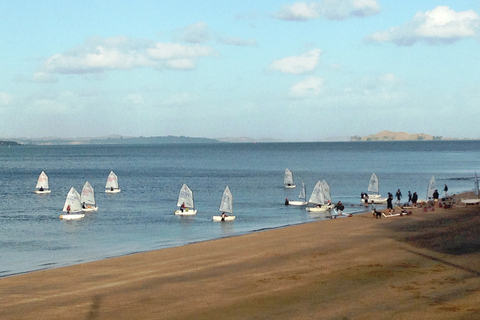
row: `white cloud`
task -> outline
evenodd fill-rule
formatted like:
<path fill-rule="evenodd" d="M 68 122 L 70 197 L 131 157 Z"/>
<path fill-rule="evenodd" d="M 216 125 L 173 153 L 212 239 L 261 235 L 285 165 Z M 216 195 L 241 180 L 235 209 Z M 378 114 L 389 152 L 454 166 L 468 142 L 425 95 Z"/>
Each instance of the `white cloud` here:
<path fill-rule="evenodd" d="M 255 39 L 253 38 L 248 39 L 244 39 L 237 37 L 219 37 L 218 41 L 224 44 L 238 46 L 250 46 L 254 47 L 257 46 L 257 43 Z"/>
<path fill-rule="evenodd" d="M 87 39 L 83 45 L 72 49 L 64 53 L 57 53 L 48 58 L 35 74 L 34 81 L 45 82 L 53 81 L 52 74 L 84 74 L 99 73 L 108 70 L 124 70 L 145 67 L 150 67 L 161 68 L 166 67 L 172 69 L 193 69 L 196 65 L 196 60 L 201 57 L 209 57 L 217 54 L 211 47 L 196 45 L 184 45 L 176 43 L 157 43 L 149 41 L 136 40 L 125 37 L 105 38 L 95 37 Z"/>
<path fill-rule="evenodd" d="M 284 73 L 293 74 L 304 74 L 313 71 L 317 66 L 319 62 L 321 51 L 320 49 L 313 49 L 299 56 L 294 56 L 276 60 L 275 59 L 268 69 L 279 71 Z"/>
<path fill-rule="evenodd" d="M 318 96 L 321 92 L 323 81 L 320 77 L 309 77 L 304 80 L 292 86 L 290 90 L 290 94 L 295 97 L 300 98 L 311 97 Z"/>
<path fill-rule="evenodd" d="M 12 95 L 9 94 L 4 92 L 0 92 L 0 104 L 4 105 L 8 105 L 12 103 L 13 99 Z"/>
<path fill-rule="evenodd" d="M 432 10 L 416 13 L 412 20 L 399 27 L 393 27 L 386 31 L 375 32 L 366 38 L 367 41 L 378 42 L 392 42 L 398 45 L 410 46 L 420 41 L 423 41 L 431 44 L 440 43 L 452 43 L 463 38 L 474 37 L 480 33 L 480 18 L 478 14 L 472 10 L 463 11 L 457 12 L 446 6 L 438 6 Z"/>
<path fill-rule="evenodd" d="M 374 15 L 380 12 L 380 7 L 377 0 L 321 0 L 323 1 L 309 2 L 297 2 L 292 5 L 285 5 L 277 12 L 273 14 L 273 17 L 281 20 L 296 21 L 302 21 L 316 19 L 323 16 L 325 19 L 336 20 L 341 20 L 353 17 L 362 17 Z"/>
<path fill-rule="evenodd" d="M 143 104 L 144 102 L 143 96 L 139 94 L 129 94 L 124 98 L 124 102 L 128 103 L 129 104 L 135 104 L 133 105 Z"/>

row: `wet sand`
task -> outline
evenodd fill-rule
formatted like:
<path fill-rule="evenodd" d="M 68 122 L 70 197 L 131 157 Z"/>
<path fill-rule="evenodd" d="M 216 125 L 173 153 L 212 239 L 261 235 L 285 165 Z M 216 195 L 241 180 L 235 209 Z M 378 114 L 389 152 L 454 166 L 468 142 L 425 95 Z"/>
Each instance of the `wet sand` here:
<path fill-rule="evenodd" d="M 353 217 L 334 219 L 183 246 L 4 278 L 0 279 L 0 319 L 480 319 L 480 206 L 473 205 L 461 208 L 437 208 L 433 210 L 412 209 L 413 215 L 375 219 L 370 213 Z"/>

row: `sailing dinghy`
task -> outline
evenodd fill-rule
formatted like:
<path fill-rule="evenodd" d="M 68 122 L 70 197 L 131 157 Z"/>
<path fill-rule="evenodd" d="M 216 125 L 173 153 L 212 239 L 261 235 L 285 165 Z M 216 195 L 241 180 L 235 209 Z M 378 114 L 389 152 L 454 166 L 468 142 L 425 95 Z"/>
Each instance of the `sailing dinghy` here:
<path fill-rule="evenodd" d="M 331 200 L 330 186 L 329 185 L 326 181 L 327 180 L 322 180 L 322 186 L 325 204 L 325 205 L 327 208 L 328 209 L 333 209 L 334 207 Z"/>
<path fill-rule="evenodd" d="M 69 220 L 74 220 L 81 219 L 85 217 L 85 213 L 80 213 L 82 210 L 79 193 L 72 187 L 67 195 L 65 203 L 64 202 L 63 212 L 67 212 L 67 214 L 63 214 L 59 216 L 60 219 Z"/>
<path fill-rule="evenodd" d="M 287 168 L 286 170 L 285 168 L 284 179 L 284 184 L 285 188 L 292 189 L 296 187 L 293 180 L 293 175 L 291 171 Z"/>
<path fill-rule="evenodd" d="M 379 180 L 376 174 L 372 173 L 369 183 L 368 188 L 368 201 L 369 203 L 382 204 L 387 202 L 387 198 L 381 198 L 381 196 L 379 193 Z"/>
<path fill-rule="evenodd" d="M 288 201 L 288 205 L 301 206 L 305 206 L 309 203 L 306 200 L 306 187 L 304 181 L 302 181 L 302 187 L 301 189 L 298 197 L 303 200 L 299 201 Z"/>
<path fill-rule="evenodd" d="M 105 188 L 106 188 L 105 192 L 108 193 L 118 193 L 121 191 L 119 187 L 117 175 L 112 171 L 111 171 L 107 178 L 107 180 Z"/>
<path fill-rule="evenodd" d="M 427 190 L 427 200 L 433 200 L 433 193 L 435 192 L 436 188 L 436 182 L 435 177 L 433 174 L 429 182 Z"/>
<path fill-rule="evenodd" d="M 82 207 L 82 211 L 86 212 L 90 212 L 97 211 L 98 207 L 96 206 L 95 199 L 94 190 L 93 188 L 88 181 L 84 184 L 82 191 L 80 199 Z"/>
<path fill-rule="evenodd" d="M 325 206 L 325 201 L 324 196 L 323 185 L 322 181 L 319 180 L 314 187 L 312 193 L 308 202 L 315 205 L 314 207 L 307 207 L 306 210 L 310 212 L 321 212 L 329 210 L 327 206 Z"/>
<path fill-rule="evenodd" d="M 228 186 L 227 185 L 223 193 L 220 205 L 219 211 L 223 214 L 218 216 L 213 216 L 213 221 L 233 221 L 236 217 L 237 216 L 230 215 L 230 216 L 225 214 L 229 213 L 227 214 L 232 214 L 233 212 L 233 197 Z"/>
<path fill-rule="evenodd" d="M 44 171 L 42 171 L 38 178 L 34 193 L 35 192 L 37 194 L 46 194 L 51 193 L 51 190 L 49 188 L 48 176 L 46 175 Z"/>
<path fill-rule="evenodd" d="M 181 188 L 177 202 L 177 206 L 181 208 L 179 209 L 174 211 L 175 216 L 176 215 L 187 215 L 189 216 L 194 215 L 198 212 L 194 208 L 194 204 L 193 193 L 191 189 L 185 184 L 183 184 L 182 188 Z"/>

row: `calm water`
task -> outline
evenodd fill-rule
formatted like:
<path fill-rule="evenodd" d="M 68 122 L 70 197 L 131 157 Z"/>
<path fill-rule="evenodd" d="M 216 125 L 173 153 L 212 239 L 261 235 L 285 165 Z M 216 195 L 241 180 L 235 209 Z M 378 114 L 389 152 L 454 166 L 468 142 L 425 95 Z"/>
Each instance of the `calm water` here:
<path fill-rule="evenodd" d="M 363 209 L 358 205 L 360 193 L 366 191 L 371 173 L 376 172 L 380 182 L 380 192 L 384 195 L 400 188 L 405 197 L 408 191 L 417 191 L 420 198 L 425 198 L 429 179 L 434 173 L 440 191 L 446 183 L 452 193 L 473 190 L 473 175 L 479 169 L 480 141 L 441 141 L 436 142 L 366 142 L 241 144 L 161 145 L 137 146 L 25 146 L 0 149 L 0 277 L 25 272 L 68 265 L 110 257 L 174 246 L 210 239 L 247 233 L 265 229 L 325 219 L 322 215 L 310 215 L 304 208 L 284 206 L 284 198 L 296 199 L 300 189 L 287 190 L 283 188 L 283 173 L 286 167 L 292 171 L 297 186 L 306 181 L 308 197 L 317 180 L 326 179 L 330 185 L 333 201 L 342 200 L 346 205 L 346 212 L 357 213 Z M 96 199 L 99 210 L 78 221 L 64 221 L 59 219 L 66 195 L 72 186 L 80 192 L 85 181 L 89 181 L 96 191 Z M 179 190 L 184 182 L 194 191 L 197 215 L 191 218 L 180 217 L 173 215 Z M 228 184 L 234 196 L 234 212 L 238 219 L 230 223 L 213 223 L 210 216 L 217 214 L 222 193 Z M 48 175 L 52 194 L 38 195 L 33 193 L 37 177 L 43 169 Z M 112 195 L 104 193 L 106 179 L 111 169 L 117 174 L 122 192 Z"/>

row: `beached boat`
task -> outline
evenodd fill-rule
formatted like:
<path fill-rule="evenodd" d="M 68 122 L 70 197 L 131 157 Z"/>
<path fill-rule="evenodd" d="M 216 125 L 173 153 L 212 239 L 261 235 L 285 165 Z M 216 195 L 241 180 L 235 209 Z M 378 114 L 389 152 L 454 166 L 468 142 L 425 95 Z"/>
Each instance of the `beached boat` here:
<path fill-rule="evenodd" d="M 184 183 L 178 195 L 177 206 L 181 208 L 179 209 L 174 211 L 175 216 L 176 215 L 195 215 L 197 212 L 194 207 L 194 202 L 193 193 L 189 187 L 185 184 Z"/>
<path fill-rule="evenodd" d="M 49 186 L 48 176 L 44 173 L 46 172 L 42 171 L 39 176 L 37 182 L 34 192 L 38 194 L 46 194 L 51 193 L 51 189 L 50 191 Z"/>
<path fill-rule="evenodd" d="M 106 188 L 105 192 L 108 193 L 118 193 L 122 190 L 119 187 L 117 175 L 112 171 L 111 171 L 107 178 L 107 180 L 105 188 Z"/>
<path fill-rule="evenodd" d="M 284 184 L 285 188 L 291 189 L 296 187 L 293 180 L 293 175 L 291 171 L 287 168 L 286 170 L 285 168 L 284 179 Z"/>
<path fill-rule="evenodd" d="M 288 200 L 288 205 L 299 206 L 305 206 L 309 203 L 306 200 L 306 186 L 304 182 L 305 181 L 302 181 L 302 185 L 298 198 L 303 200 L 297 201 L 293 200 L 293 201 Z"/>
<path fill-rule="evenodd" d="M 219 209 L 220 212 L 222 212 L 222 215 L 214 216 L 212 217 L 213 221 L 233 221 L 236 217 L 237 216 L 229 215 L 226 214 L 232 214 L 233 212 L 233 197 L 228 186 L 227 185 L 223 193 Z"/>
<path fill-rule="evenodd" d="M 82 209 L 79 193 L 72 187 L 67 195 L 62 211 L 68 213 L 59 216 L 60 219 L 69 220 L 73 220 L 80 219 L 86 216 L 82 213 L 79 213 L 83 210 Z"/>
<path fill-rule="evenodd" d="M 431 178 L 429 181 L 427 189 L 427 200 L 433 200 L 433 195 L 436 189 L 436 182 L 435 177 L 433 174 Z"/>
<path fill-rule="evenodd" d="M 313 204 L 315 206 L 313 207 L 307 207 L 306 210 L 310 212 L 321 212 L 329 210 L 328 206 L 325 205 L 324 193 L 323 188 L 323 184 L 321 180 L 319 180 L 315 185 L 309 200 L 309 204 Z"/>
<path fill-rule="evenodd" d="M 96 205 L 94 191 L 93 187 L 92 187 L 88 181 L 84 184 L 82 191 L 80 199 L 82 207 L 82 211 L 87 212 L 91 212 L 96 211 L 99 209 Z"/>

